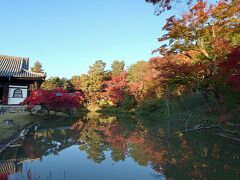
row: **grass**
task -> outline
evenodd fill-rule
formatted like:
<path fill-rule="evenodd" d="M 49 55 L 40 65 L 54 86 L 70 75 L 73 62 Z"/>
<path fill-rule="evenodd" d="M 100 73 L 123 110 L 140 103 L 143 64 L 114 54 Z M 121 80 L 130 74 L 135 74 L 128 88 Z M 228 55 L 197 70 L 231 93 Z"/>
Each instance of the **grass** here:
<path fill-rule="evenodd" d="M 13 137 L 28 125 L 32 123 L 37 122 L 43 120 L 49 120 L 54 119 L 58 117 L 61 117 L 66 116 L 62 113 L 52 114 L 33 114 L 31 115 L 27 112 L 20 112 L 16 113 L 6 113 L 2 115 L 0 115 L 0 144 L 3 143 L 4 143 Z M 4 123 L 4 119 L 5 121 L 6 119 L 11 120 L 13 120 L 13 126 L 9 126 Z"/>

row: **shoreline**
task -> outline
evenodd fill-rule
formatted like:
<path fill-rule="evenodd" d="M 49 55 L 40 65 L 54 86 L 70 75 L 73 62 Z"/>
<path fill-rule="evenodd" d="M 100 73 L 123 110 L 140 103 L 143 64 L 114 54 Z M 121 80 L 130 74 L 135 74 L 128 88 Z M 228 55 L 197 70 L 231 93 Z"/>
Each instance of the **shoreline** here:
<path fill-rule="evenodd" d="M 27 125 L 18 133 L 15 133 L 18 135 L 14 135 L 8 139 L 4 140 L 8 142 L 6 143 L 0 143 L 0 154 L 5 150 L 12 144 L 19 140 L 24 138 L 28 133 L 29 129 L 36 125 L 37 125 L 47 120 L 41 120 L 33 123 L 31 123 Z"/>
<path fill-rule="evenodd" d="M 30 129 L 34 126 L 39 124 L 45 121 L 47 121 L 54 117 L 55 118 L 63 118 L 69 116 L 65 114 L 58 115 L 53 114 L 49 114 L 51 116 L 44 116 L 48 114 L 36 114 L 37 115 L 41 115 L 34 117 L 38 120 L 30 122 L 23 127 L 16 130 L 13 134 L 6 138 L 3 138 L 0 143 L 0 154 L 5 150 L 12 144 L 19 140 L 24 138 L 28 133 L 29 129 Z M 34 116 L 35 114 L 33 115 L 28 114 L 30 115 L 28 116 Z M 41 116 L 43 117 L 40 117 Z"/>

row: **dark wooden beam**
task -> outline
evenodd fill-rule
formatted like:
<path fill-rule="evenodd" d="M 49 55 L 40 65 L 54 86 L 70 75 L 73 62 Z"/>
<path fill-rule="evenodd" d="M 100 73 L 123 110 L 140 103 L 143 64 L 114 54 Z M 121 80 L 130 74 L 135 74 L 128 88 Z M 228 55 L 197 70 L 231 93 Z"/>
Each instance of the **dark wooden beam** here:
<path fill-rule="evenodd" d="M 6 82 L 3 86 L 3 95 L 2 104 L 7 105 L 8 103 L 8 98 L 9 88 L 9 84 Z"/>

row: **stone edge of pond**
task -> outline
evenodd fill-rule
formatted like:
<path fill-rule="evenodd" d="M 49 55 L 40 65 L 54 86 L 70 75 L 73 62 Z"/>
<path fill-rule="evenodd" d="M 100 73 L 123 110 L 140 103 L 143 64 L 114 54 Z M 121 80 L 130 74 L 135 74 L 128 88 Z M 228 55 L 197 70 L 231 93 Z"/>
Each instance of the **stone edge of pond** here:
<path fill-rule="evenodd" d="M 7 143 L 4 144 L 0 146 L 0 154 L 12 144 L 17 141 L 24 138 L 27 134 L 30 128 L 32 128 L 32 127 L 41 123 L 45 121 L 46 120 L 41 120 L 27 125 L 16 135 L 12 137 L 7 140 Z"/>

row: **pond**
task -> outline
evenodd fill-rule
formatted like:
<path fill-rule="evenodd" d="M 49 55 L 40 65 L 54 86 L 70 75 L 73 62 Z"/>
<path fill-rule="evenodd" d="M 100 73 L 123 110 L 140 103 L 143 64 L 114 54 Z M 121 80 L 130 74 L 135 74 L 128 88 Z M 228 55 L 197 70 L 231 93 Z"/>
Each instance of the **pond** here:
<path fill-rule="evenodd" d="M 147 125 L 143 122 L 133 118 L 123 118 L 123 120 L 110 116 L 103 116 L 98 114 L 96 115 L 87 116 L 73 120 L 69 119 L 48 121 L 32 128 L 27 137 L 21 142 L 13 147 L 9 148 L 0 155 L 0 179 L 50 179 L 58 179 L 62 180 L 67 179 L 73 180 L 78 179 L 82 179 L 86 180 L 91 179 L 137 180 L 172 179 L 239 179 L 240 167 L 240 162 L 239 143 L 233 142 L 208 133 L 193 132 L 188 134 L 183 134 L 175 135 L 168 129 L 159 127 L 153 124 Z"/>

